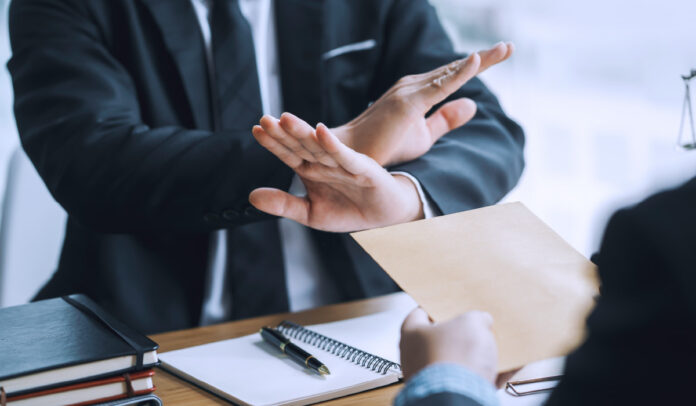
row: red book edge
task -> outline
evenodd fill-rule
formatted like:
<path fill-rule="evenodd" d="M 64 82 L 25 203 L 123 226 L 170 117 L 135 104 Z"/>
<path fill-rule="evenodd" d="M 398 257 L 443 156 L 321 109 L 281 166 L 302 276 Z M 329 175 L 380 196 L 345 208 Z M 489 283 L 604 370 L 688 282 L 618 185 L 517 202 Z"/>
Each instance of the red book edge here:
<path fill-rule="evenodd" d="M 6 402 L 10 402 L 64 392 L 93 387 L 122 382 L 126 381 L 124 375 L 128 375 L 131 381 L 154 376 L 155 374 L 153 369 L 111 377 L 98 380 L 85 382 L 26 394 L 17 396 L 8 397 Z M 120 399 L 128 397 L 128 393 L 102 399 L 97 399 L 71 405 L 72 406 L 81 406 Z M 156 387 L 153 388 L 134 392 L 134 396 L 138 396 L 154 392 Z"/>

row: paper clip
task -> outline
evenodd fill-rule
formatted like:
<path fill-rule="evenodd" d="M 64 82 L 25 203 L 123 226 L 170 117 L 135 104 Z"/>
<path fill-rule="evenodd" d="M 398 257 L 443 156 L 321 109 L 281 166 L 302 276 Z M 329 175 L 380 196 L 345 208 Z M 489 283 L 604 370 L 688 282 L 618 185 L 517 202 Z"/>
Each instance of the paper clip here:
<path fill-rule="evenodd" d="M 544 382 L 550 382 L 559 381 L 562 377 L 562 375 L 553 376 L 526 380 L 515 381 L 511 381 L 506 383 L 506 391 L 514 396 L 524 396 L 546 392 L 553 390 L 555 387 L 555 385 L 546 388 L 529 390 L 527 391 L 517 389 L 521 386 Z"/>

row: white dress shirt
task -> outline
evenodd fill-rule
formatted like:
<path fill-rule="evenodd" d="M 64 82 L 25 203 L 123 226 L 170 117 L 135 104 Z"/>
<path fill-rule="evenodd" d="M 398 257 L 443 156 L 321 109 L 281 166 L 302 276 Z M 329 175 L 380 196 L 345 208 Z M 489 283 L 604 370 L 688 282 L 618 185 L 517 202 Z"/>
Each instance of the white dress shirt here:
<path fill-rule="evenodd" d="M 316 247 L 311 238 L 308 228 L 290 220 L 279 219 L 279 229 L 283 251 L 290 310 L 296 311 L 331 303 L 338 297 L 337 289 L 321 266 Z M 279 66 L 276 39 L 273 0 L 238 0 L 241 12 L 250 24 L 254 43 L 263 113 L 278 117 L 283 112 Z M 209 324 L 226 320 L 229 315 L 231 299 L 225 289 L 226 230 L 219 230 L 212 240 L 215 244 L 205 292 L 201 324 Z M 212 41 L 209 14 L 212 4 L 210 0 L 191 0 L 198 19 L 205 44 L 208 70 L 210 78 L 214 78 L 214 64 L 212 58 Z M 427 218 L 434 216 L 432 206 L 427 200 L 418 181 L 408 173 L 397 172 L 408 177 L 416 185 Z M 289 192 L 296 195 L 304 195 L 306 192 L 301 181 L 296 175 L 292 181 Z"/>

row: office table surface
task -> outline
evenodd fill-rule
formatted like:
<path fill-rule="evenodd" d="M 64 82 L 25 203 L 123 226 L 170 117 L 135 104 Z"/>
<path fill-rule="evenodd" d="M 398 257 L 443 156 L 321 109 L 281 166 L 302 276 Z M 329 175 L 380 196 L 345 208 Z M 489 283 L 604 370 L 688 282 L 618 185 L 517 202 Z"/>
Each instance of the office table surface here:
<path fill-rule="evenodd" d="M 326 306 L 295 313 L 288 313 L 266 316 L 173 332 L 156 334 L 149 337 L 160 345 L 160 353 L 256 333 L 261 326 L 274 325 L 290 317 L 293 321 L 306 325 L 334 321 L 371 314 L 396 308 L 401 304 L 405 303 L 403 294 L 397 293 L 380 297 Z M 166 406 L 191 405 L 227 405 L 231 403 L 196 387 L 158 368 L 153 381 L 157 387 L 156 393 Z M 388 386 L 322 403 L 326 405 L 388 405 L 403 384 L 395 384 Z"/>
<path fill-rule="evenodd" d="M 160 345 L 160 353 L 256 333 L 263 326 L 276 325 L 286 318 L 305 325 L 329 322 L 351 318 L 412 305 L 411 299 L 402 292 L 389 295 L 327 306 L 294 313 L 286 313 L 266 316 L 173 332 L 156 334 L 149 337 Z M 166 406 L 193 405 L 229 405 L 230 403 L 158 368 L 153 380 L 157 388 L 156 393 Z M 323 405 L 390 405 L 403 384 L 398 383 L 321 403 Z M 528 365 L 514 376 L 512 380 L 521 380 L 561 374 L 563 364 L 563 358 L 555 358 Z M 501 406 L 537 406 L 543 403 L 549 394 L 542 394 L 519 397 L 510 396 L 503 390 L 498 390 L 498 397 Z"/>

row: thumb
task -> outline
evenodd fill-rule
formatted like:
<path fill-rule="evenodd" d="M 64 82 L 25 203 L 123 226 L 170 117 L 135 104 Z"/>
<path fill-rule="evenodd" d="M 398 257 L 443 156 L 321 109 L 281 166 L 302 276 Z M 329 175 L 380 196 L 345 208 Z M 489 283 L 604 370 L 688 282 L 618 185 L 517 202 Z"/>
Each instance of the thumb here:
<path fill-rule="evenodd" d="M 417 307 L 406 317 L 402 325 L 402 331 L 408 331 L 415 330 L 419 328 L 427 326 L 431 324 L 428 314 L 420 307 Z"/>
<path fill-rule="evenodd" d="M 426 124 L 429 130 L 433 144 L 440 138 L 449 132 L 466 124 L 475 116 L 477 109 L 477 105 L 473 100 L 466 98 L 461 98 L 448 102 L 442 106 L 426 119 Z"/>
<path fill-rule="evenodd" d="M 254 207 L 263 212 L 276 216 L 288 218 L 306 226 L 308 225 L 310 206 L 307 199 L 295 196 L 281 190 L 270 188 L 259 188 L 252 191 L 249 196 L 249 201 Z"/>

